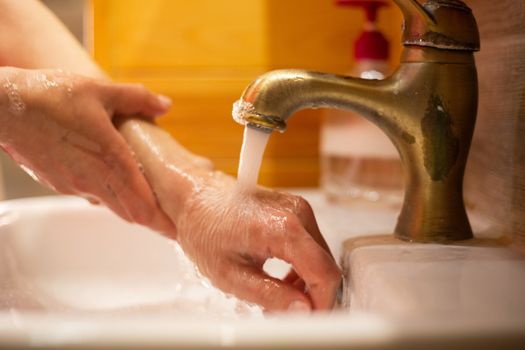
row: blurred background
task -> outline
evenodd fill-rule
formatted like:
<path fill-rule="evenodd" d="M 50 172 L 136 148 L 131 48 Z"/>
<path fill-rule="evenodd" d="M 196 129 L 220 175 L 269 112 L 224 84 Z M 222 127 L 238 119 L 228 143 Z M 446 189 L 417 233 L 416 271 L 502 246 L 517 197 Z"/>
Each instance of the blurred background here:
<path fill-rule="evenodd" d="M 211 158 L 219 169 L 231 174 L 236 174 L 243 129 L 231 119 L 231 108 L 249 82 L 259 75 L 269 70 L 283 68 L 302 68 L 344 74 L 353 68 L 352 44 L 362 28 L 366 16 L 358 9 L 336 7 L 334 0 L 195 0 L 191 1 L 177 0 L 44 0 L 45 4 L 60 17 L 92 54 L 94 58 L 116 81 L 139 82 L 160 93 L 170 96 L 174 102 L 172 110 L 159 120 L 159 124 L 192 152 Z M 320 110 L 306 110 L 291 118 L 287 133 L 272 135 L 263 162 L 260 178 L 261 183 L 268 186 L 289 187 L 317 186 L 319 179 L 319 147 Z M 0 154 L 5 198 L 14 198 L 48 194 L 52 192 L 35 183 L 5 155 Z M 400 49 L 401 14 L 394 5 L 379 12 L 379 26 L 391 45 L 391 67 L 397 66 Z"/>

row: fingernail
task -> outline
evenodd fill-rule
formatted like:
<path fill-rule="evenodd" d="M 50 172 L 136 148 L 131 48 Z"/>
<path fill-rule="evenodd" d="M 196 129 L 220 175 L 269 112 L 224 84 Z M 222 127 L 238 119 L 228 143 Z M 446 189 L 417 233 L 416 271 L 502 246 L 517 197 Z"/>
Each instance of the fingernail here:
<path fill-rule="evenodd" d="M 164 95 L 157 95 L 158 100 L 163 108 L 169 108 L 172 104 L 172 100 L 168 97 Z"/>
<path fill-rule="evenodd" d="M 288 310 L 289 311 L 296 312 L 307 313 L 311 311 L 310 305 L 302 301 L 294 301 L 289 305 Z"/>

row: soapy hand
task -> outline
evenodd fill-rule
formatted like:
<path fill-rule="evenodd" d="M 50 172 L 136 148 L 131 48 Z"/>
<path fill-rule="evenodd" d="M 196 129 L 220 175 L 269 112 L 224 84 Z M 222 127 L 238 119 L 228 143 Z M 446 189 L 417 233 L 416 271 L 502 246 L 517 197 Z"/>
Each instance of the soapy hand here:
<path fill-rule="evenodd" d="M 212 164 L 203 158 L 193 155 L 183 148 L 163 130 L 147 122 L 136 120 L 128 120 L 120 123 L 119 129 L 136 154 L 137 158 L 144 166 L 145 175 L 157 194 L 161 206 L 175 224 L 176 230 L 170 236 L 178 241 L 186 253 L 196 264 L 201 272 L 210 279 L 215 286 L 242 299 L 260 304 L 268 311 L 299 310 L 326 310 L 332 308 L 341 275 L 319 231 L 312 210 L 306 201 L 296 196 L 260 188 L 254 192 L 246 192 L 238 186 L 235 179 L 213 169 Z M 263 263 L 272 256 L 291 263 L 293 271 L 283 280 L 270 277 L 263 270 Z"/>
<path fill-rule="evenodd" d="M 167 232 L 173 229 L 171 222 L 158 206 L 154 195 L 125 141 L 112 124 L 112 116 L 117 115 L 140 115 L 153 116 L 164 113 L 170 105 L 169 100 L 155 95 L 138 85 L 114 84 L 104 80 L 91 79 L 57 70 L 28 70 L 5 67 L 0 69 L 0 146 L 31 175 L 58 192 L 83 196 L 92 202 L 105 204 L 124 219 L 146 225 L 156 230 Z"/>

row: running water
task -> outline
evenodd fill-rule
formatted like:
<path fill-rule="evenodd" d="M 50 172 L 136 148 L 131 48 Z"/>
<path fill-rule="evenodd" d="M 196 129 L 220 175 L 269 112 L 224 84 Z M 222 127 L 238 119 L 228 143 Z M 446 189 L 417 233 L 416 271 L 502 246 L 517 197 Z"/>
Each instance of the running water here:
<path fill-rule="evenodd" d="M 237 177 L 239 185 L 246 190 L 251 190 L 256 187 L 260 168 L 266 146 L 269 139 L 270 133 L 269 133 L 247 125 L 245 126 L 243 142 L 241 150 Z M 253 104 L 240 100 L 234 104 L 232 113 L 235 120 L 245 125 L 245 121 L 243 117 L 253 111 Z"/>
<path fill-rule="evenodd" d="M 261 164 L 264 153 L 270 134 L 252 127 L 246 126 L 244 132 L 243 144 L 240 155 L 240 159 L 238 171 L 238 184 L 247 190 L 253 189 L 257 186 L 257 182 Z"/>

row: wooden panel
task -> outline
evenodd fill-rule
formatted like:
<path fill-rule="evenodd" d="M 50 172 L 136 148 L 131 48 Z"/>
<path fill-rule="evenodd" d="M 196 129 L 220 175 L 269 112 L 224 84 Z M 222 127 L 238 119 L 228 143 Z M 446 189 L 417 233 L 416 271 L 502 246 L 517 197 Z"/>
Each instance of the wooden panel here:
<path fill-rule="evenodd" d="M 479 78 L 480 99 L 478 117 L 466 178 L 466 192 L 468 202 L 493 222 L 494 229 L 515 237 L 516 242 L 525 248 L 525 1 L 503 0 L 499 1 L 469 1 L 477 19 L 481 37 L 481 50 L 476 56 Z"/>
<path fill-rule="evenodd" d="M 269 63 L 272 68 L 284 68 L 301 67 L 318 70 L 324 70 L 337 73 L 348 73 L 354 64 L 353 53 L 353 43 L 361 32 L 365 18 L 364 12 L 360 9 L 336 6 L 336 0 L 317 0 L 313 1 L 297 0 L 268 0 L 269 30 L 268 44 L 269 48 Z M 394 68 L 398 63 L 401 50 L 401 32 L 402 14 L 391 0 L 389 6 L 380 10 L 378 14 L 378 27 L 390 43 L 391 53 L 390 63 Z"/>
<path fill-rule="evenodd" d="M 242 67 L 263 66 L 265 58 L 265 43 L 264 0 L 241 1 L 233 0 L 194 0 L 190 1 L 154 0 L 145 1 L 139 0 L 96 0 L 93 2 L 95 13 L 95 39 L 104 40 L 105 44 L 95 47 L 95 55 L 106 68 L 137 69 L 160 71 L 167 67 L 214 67 L 233 66 Z"/>
<path fill-rule="evenodd" d="M 335 72 L 348 72 L 352 67 L 351 44 L 360 31 L 365 16 L 359 10 L 338 8 L 332 0 L 223 0 L 219 1 L 211 0 L 91 0 L 91 8 L 93 28 L 91 38 L 94 57 L 115 80 L 129 82 L 141 82 L 153 90 L 171 97 L 175 104 L 169 114 L 159 120 L 160 124 L 191 151 L 211 158 L 219 169 L 235 175 L 242 138 L 242 128 L 231 120 L 231 106 L 250 81 L 266 71 L 277 68 L 304 68 Z M 272 135 L 261 170 L 261 183 L 271 186 L 312 186 L 317 184 L 319 175 L 318 154 L 319 111 L 302 111 L 292 118 L 287 133 Z M 381 25 L 395 43 L 392 64 L 398 62 L 400 15 L 393 7 L 380 15 Z"/>

